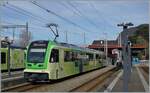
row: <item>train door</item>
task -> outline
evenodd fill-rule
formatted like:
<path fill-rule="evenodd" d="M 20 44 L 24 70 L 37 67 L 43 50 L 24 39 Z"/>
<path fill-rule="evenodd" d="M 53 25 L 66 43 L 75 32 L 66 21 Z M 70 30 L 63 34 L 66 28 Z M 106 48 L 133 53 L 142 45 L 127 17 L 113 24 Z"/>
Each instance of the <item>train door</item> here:
<path fill-rule="evenodd" d="M 79 67 L 80 59 L 79 61 L 78 56 L 79 52 L 74 50 L 72 53 L 72 60 L 74 64 L 74 72 L 75 74 L 79 73 L 80 69 L 79 71 Z"/>
<path fill-rule="evenodd" d="M 79 66 L 79 72 L 82 73 L 83 71 L 83 59 L 80 59 Z"/>
<path fill-rule="evenodd" d="M 63 49 L 60 48 L 59 51 L 59 61 L 58 66 L 59 78 L 63 78 L 64 76 L 64 59 L 63 61 L 64 57 L 64 54 Z"/>
<path fill-rule="evenodd" d="M 78 54 L 79 64 L 79 73 L 82 73 L 83 71 L 83 61 L 84 63 L 83 54 L 81 53 Z"/>
<path fill-rule="evenodd" d="M 58 79 L 60 76 L 60 56 L 59 58 L 60 53 L 59 49 L 55 49 L 57 48 L 53 49 L 52 49 L 51 53 L 50 58 L 51 67 L 50 67 L 52 74 L 52 78 L 54 79 Z"/>

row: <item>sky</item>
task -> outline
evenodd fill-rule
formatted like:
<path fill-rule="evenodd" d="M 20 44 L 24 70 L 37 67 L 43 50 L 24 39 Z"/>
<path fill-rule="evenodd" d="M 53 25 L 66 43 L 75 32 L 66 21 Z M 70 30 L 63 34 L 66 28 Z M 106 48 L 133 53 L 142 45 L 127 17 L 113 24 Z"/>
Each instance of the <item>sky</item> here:
<path fill-rule="evenodd" d="M 124 22 L 131 22 L 135 25 L 133 26 L 139 26 L 137 25 L 148 23 L 149 15 L 149 0 L 5 0 L 1 1 L 0 7 L 1 11 L 1 24 L 8 25 L 14 24 L 19 25 L 25 25 L 27 21 L 29 26 L 29 30 L 32 34 L 33 38 L 32 40 L 53 40 L 54 36 L 52 32 L 48 27 L 47 29 L 46 24 L 53 23 L 59 24 L 58 25 L 59 37 L 57 40 L 60 42 L 66 42 L 66 34 L 67 32 L 68 39 L 68 43 L 77 44 L 77 45 L 90 44 L 95 40 L 103 39 L 107 38 L 109 40 L 115 40 L 120 32 L 122 31 L 122 27 L 117 27 L 117 24 Z M 1 35 L 4 36 L 8 36 L 12 39 L 12 29 L 2 29 L 2 31 Z M 21 30 L 20 28 L 16 29 L 15 30 L 15 38 L 17 39 Z M 32 3 L 32 1 L 34 1 L 39 5 L 44 8 L 43 9 L 39 7 Z M 48 12 L 44 9 L 48 9 L 51 13 Z M 85 35 L 85 44 L 84 41 L 84 33 Z"/>

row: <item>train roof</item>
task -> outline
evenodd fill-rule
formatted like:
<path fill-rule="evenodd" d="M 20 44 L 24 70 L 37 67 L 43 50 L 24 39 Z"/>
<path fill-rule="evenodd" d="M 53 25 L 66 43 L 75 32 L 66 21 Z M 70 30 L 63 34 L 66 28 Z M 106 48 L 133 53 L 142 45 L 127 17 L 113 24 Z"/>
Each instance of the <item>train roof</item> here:
<path fill-rule="evenodd" d="M 39 40 L 35 41 L 32 42 L 36 42 L 50 42 L 50 43 L 60 47 L 64 47 L 73 49 L 81 51 L 84 51 L 98 53 L 102 53 L 104 52 L 92 49 L 80 47 L 76 45 L 72 44 L 70 44 L 62 42 L 56 42 L 49 40 Z"/>
<path fill-rule="evenodd" d="M 103 53 L 104 52 L 100 51 L 92 49 L 82 47 L 76 46 L 78 45 L 70 44 L 61 42 L 57 43 L 59 42 L 56 42 L 57 45 L 69 48 L 71 48 L 82 51 L 86 51 L 90 52 L 101 53 L 99 52 Z"/>

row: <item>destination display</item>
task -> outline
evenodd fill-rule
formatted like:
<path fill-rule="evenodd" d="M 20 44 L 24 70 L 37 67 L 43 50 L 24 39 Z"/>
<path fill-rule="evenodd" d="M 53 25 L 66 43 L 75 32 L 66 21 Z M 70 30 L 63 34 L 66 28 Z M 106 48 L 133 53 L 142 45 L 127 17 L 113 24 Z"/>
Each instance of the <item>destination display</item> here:
<path fill-rule="evenodd" d="M 48 41 L 34 41 L 36 42 L 32 42 L 30 48 L 46 48 L 48 44 Z"/>

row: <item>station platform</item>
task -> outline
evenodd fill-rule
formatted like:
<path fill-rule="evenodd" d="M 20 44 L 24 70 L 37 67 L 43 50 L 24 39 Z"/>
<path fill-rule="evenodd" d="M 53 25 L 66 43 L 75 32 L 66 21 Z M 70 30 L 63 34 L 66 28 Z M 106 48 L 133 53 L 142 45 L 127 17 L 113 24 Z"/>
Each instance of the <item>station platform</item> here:
<path fill-rule="evenodd" d="M 113 80 L 109 86 L 108 85 L 107 91 L 114 92 L 149 92 L 149 79 L 146 79 L 144 76 L 142 70 L 141 72 L 141 67 L 139 66 L 133 66 L 132 68 L 131 75 L 128 82 L 128 90 L 126 91 L 124 91 L 123 82 L 123 70 L 120 72 L 116 78 L 116 79 Z M 147 76 L 149 77 L 149 73 Z"/>

